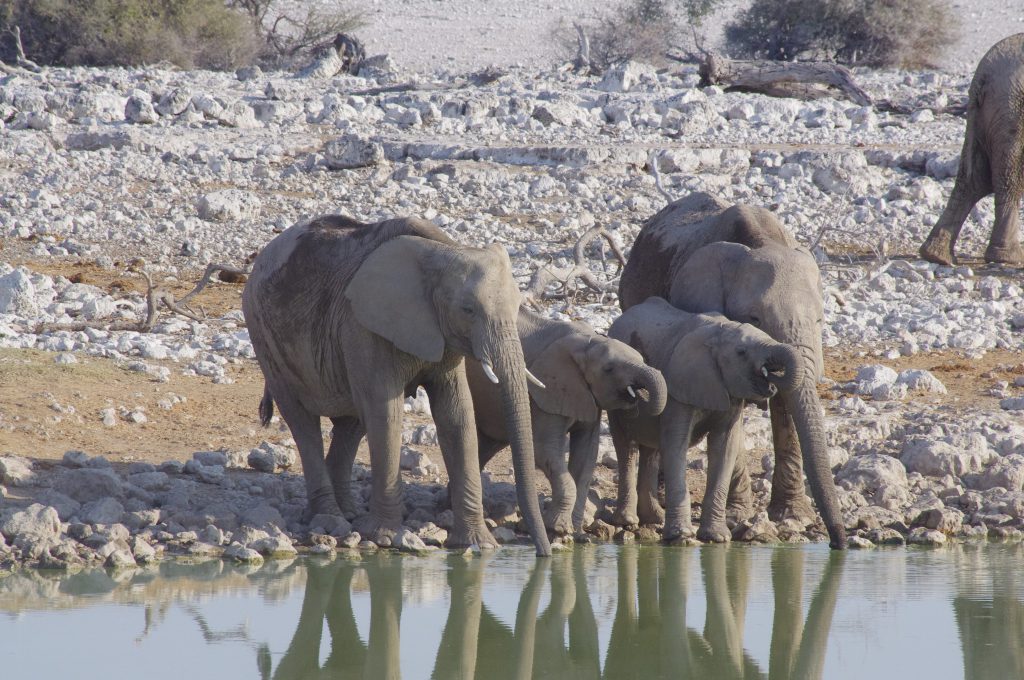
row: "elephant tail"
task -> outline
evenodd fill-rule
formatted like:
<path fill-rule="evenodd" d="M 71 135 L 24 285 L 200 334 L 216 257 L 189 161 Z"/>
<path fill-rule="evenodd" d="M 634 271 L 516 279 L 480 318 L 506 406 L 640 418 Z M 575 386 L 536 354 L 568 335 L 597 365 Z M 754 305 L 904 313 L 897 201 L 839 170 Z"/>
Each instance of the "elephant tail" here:
<path fill-rule="evenodd" d="M 259 413 L 261 425 L 265 427 L 269 425 L 274 412 L 273 399 L 268 387 L 265 385 L 263 396 L 259 404 Z"/>

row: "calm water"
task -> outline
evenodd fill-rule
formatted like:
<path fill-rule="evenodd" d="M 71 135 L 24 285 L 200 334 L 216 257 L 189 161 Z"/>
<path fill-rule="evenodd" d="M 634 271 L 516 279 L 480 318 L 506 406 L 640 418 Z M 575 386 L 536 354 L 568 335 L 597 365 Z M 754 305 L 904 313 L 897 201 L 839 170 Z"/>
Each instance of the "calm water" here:
<path fill-rule="evenodd" d="M 936 550 L 894 549 L 833 554 L 822 546 L 677 548 L 588 546 L 538 563 L 526 547 L 470 559 L 444 553 L 424 558 L 383 555 L 354 560 L 271 562 L 258 569 L 235 568 L 217 560 L 193 566 L 170 562 L 148 571 L 111 575 L 101 570 L 70 576 L 31 571 L 0 579 L 0 677 L 5 679 L 168 678 L 598 678 L 840 678 L 1024 679 L 1024 545 L 972 544 Z"/>

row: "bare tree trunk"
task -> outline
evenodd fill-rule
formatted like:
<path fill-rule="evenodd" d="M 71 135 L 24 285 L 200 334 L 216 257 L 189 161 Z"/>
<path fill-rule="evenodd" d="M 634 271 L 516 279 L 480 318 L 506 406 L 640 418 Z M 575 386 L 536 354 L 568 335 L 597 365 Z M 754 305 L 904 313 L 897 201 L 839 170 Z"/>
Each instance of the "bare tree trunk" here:
<path fill-rule="evenodd" d="M 872 105 L 871 97 L 856 84 L 849 69 L 837 64 L 822 62 L 790 62 L 749 60 L 730 60 L 714 53 L 708 53 L 700 68 L 700 73 L 703 85 L 722 85 L 731 90 L 757 92 L 771 96 L 810 99 L 832 96 L 837 89 L 860 106 Z"/>

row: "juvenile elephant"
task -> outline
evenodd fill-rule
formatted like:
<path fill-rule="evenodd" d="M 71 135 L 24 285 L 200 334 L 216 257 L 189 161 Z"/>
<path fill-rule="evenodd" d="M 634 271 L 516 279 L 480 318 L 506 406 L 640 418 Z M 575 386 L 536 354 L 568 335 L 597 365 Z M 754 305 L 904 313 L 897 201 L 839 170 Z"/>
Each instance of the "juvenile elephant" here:
<path fill-rule="evenodd" d="M 760 207 L 730 205 L 707 193 L 694 193 L 669 204 L 646 223 L 637 238 L 622 276 L 619 293 L 623 311 L 653 296 L 665 297 L 675 307 L 697 313 L 718 312 L 733 320 L 754 325 L 777 341 L 799 348 L 802 360 L 801 385 L 770 403 L 776 461 L 768 514 L 775 520 L 794 516 L 808 522 L 815 517 L 804 492 L 801 453 L 812 493 L 834 548 L 845 548 L 846 537 L 827 454 L 823 412 L 815 386 L 823 371 L 821 341 L 823 306 L 818 267 L 807 250 L 799 247 L 771 212 Z M 751 493 L 745 467 L 738 466 L 732 489 L 740 505 L 749 505 Z"/>
<path fill-rule="evenodd" d="M 339 504 L 351 506 L 349 482 L 353 456 L 364 432 L 368 438 L 372 469 L 370 512 L 355 521 L 357 530 L 374 541 L 389 540 L 401 526 L 403 508 L 399 469 L 403 396 L 408 386 L 423 385 L 429 395 L 452 491 L 455 529 L 448 535 L 450 545 L 497 544 L 484 523 L 474 414 L 462 357 L 473 356 L 485 366 L 491 380 L 501 383 L 502 405 L 510 433 L 519 502 L 539 555 L 550 551 L 535 490 L 533 450 L 526 371 L 516 326 L 520 296 L 506 251 L 497 244 L 483 249 L 460 246 L 428 221 L 410 218 L 363 224 L 341 216 L 327 215 L 289 228 L 260 251 L 242 296 L 243 308 L 254 350 L 265 378 L 265 392 L 259 408 L 263 423 L 269 422 L 275 401 L 297 444 L 305 473 L 309 514 L 342 514 Z M 335 427 L 325 462 L 319 417 L 328 416 Z"/>
<path fill-rule="evenodd" d="M 552 486 L 552 502 L 544 516 L 546 526 L 559 535 L 581 530 L 586 499 L 598 453 L 601 412 L 621 410 L 657 415 L 664 408 L 666 396 L 665 382 L 659 372 L 646 365 L 638 352 L 625 343 L 599 335 L 586 324 L 547 319 L 521 306 L 517 326 L 527 367 L 546 387 L 530 386 L 533 438 L 536 464 L 546 475 Z M 500 390 L 486 378 L 480 362 L 467 360 L 467 374 L 475 408 L 481 468 L 512 440 L 503 417 Z M 564 454 L 566 436 L 570 438 L 568 465 Z"/>
<path fill-rule="evenodd" d="M 979 62 L 968 91 L 966 130 L 958 172 L 948 203 L 920 250 L 923 259 L 942 264 L 953 264 L 955 242 L 969 213 L 980 199 L 995 193 L 995 222 L 984 257 L 986 261 L 1024 266 L 1024 253 L 1019 240 L 1019 204 L 1024 191 L 1024 43 L 1024 33 L 1010 36 L 995 44 Z"/>
<path fill-rule="evenodd" d="M 660 451 L 666 502 L 663 539 L 669 541 L 692 534 L 690 500 L 686 480 L 686 457 L 688 448 L 707 436 L 709 468 L 698 539 L 723 543 L 731 538 L 726 522 L 726 504 L 733 468 L 743 449 L 742 412 L 747 400 L 756 401 L 793 390 L 802 381 L 801 357 L 795 348 L 776 342 L 753 326 L 730 321 L 721 315 L 693 314 L 677 309 L 661 298 L 653 297 L 642 304 L 630 307 L 610 326 L 609 336 L 628 342 L 639 351 L 650 365 L 660 370 L 668 386 L 669 399 L 661 416 L 637 415 L 619 411 L 609 413 L 610 428 L 619 463 L 617 522 L 629 525 L 638 524 L 637 505 L 642 500 L 646 515 L 660 514 L 655 495 L 657 481 L 653 474 L 640 474 L 638 500 L 637 487 L 636 443 L 644 460 L 640 471 L 656 469 L 649 459 Z"/>

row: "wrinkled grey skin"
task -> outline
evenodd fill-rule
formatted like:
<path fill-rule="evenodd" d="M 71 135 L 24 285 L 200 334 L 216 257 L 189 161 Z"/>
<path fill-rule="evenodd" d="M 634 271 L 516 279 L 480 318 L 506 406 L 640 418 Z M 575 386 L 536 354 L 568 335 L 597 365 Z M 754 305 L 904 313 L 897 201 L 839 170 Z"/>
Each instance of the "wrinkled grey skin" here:
<path fill-rule="evenodd" d="M 957 177 L 946 207 L 919 252 L 928 261 L 949 265 L 955 263 L 954 246 L 965 220 L 978 200 L 995 193 L 995 222 L 984 257 L 986 261 L 1024 266 L 1024 250 L 1020 245 L 1018 212 L 1024 189 L 1024 50 L 1024 34 L 1016 34 L 1000 41 L 987 52 L 977 67 L 968 92 L 966 130 Z"/>
<path fill-rule="evenodd" d="M 814 498 L 834 548 L 845 548 L 846 537 L 829 463 L 825 435 L 823 411 L 815 387 L 823 371 L 821 340 L 823 309 L 820 274 L 812 256 L 797 244 L 771 212 L 759 207 L 730 205 L 707 193 L 694 193 L 669 204 L 645 224 L 636 240 L 621 279 L 619 294 L 624 311 L 653 295 L 666 298 L 675 306 L 690 312 L 720 312 L 732 320 L 755 325 L 777 341 L 797 347 L 803 356 L 802 385 L 781 398 L 770 401 L 776 463 L 768 512 L 773 520 L 795 517 L 809 523 L 815 517 L 804 492 L 802 460 Z M 737 466 L 730 501 L 741 509 L 750 505 L 749 479 L 744 466 Z"/>
<path fill-rule="evenodd" d="M 529 384 L 535 458 L 538 468 L 544 472 L 552 485 L 552 501 L 544 513 L 546 527 L 558 535 L 582 530 L 584 508 L 598 453 L 601 411 L 623 410 L 658 415 L 664 407 L 666 396 L 665 382 L 658 371 L 646 365 L 638 352 L 625 343 L 599 335 L 586 324 L 548 319 L 521 306 L 517 326 L 528 370 L 544 384 L 544 388 Z M 499 386 L 488 381 L 478 361 L 467 359 L 466 368 L 476 416 L 481 468 L 510 441 L 502 410 Z M 567 435 L 569 439 L 569 457 L 567 466 L 565 452 Z"/>
<path fill-rule="evenodd" d="M 709 472 L 697 537 L 703 541 L 726 542 L 731 538 L 726 521 L 726 502 L 735 463 L 743 451 L 742 411 L 747 401 L 758 401 L 793 390 L 801 381 L 801 357 L 794 348 L 776 342 L 753 326 L 733 322 L 720 315 L 693 314 L 677 309 L 661 298 L 652 297 L 642 304 L 630 307 L 610 326 L 609 336 L 630 343 L 642 354 L 647 363 L 661 371 L 668 387 L 669 398 L 661 416 L 635 415 L 620 411 L 609 413 L 609 424 L 619 463 L 618 487 L 620 492 L 614 522 L 626 526 L 659 521 L 662 515 L 655 496 L 657 488 L 656 468 L 650 460 L 660 452 L 665 484 L 664 541 L 671 541 L 692 535 L 689 491 L 686 482 L 686 450 L 707 436 Z M 637 482 L 637 453 L 635 445 L 640 445 L 641 471 Z"/>
<path fill-rule="evenodd" d="M 331 214 L 290 228 L 270 242 L 257 257 L 243 294 L 243 310 L 257 358 L 266 380 L 260 417 L 269 423 L 274 399 L 299 448 L 307 487 L 308 515 L 335 514 L 351 509 L 350 482 L 352 462 L 361 436 L 367 435 L 373 472 L 369 513 L 355 520 L 356 530 L 370 539 L 387 544 L 401 526 L 403 506 L 399 464 L 404 392 L 411 386 L 423 385 L 428 393 L 450 482 L 455 525 L 448 538 L 451 546 L 497 544 L 484 524 L 474 415 L 463 363 L 465 355 L 490 362 L 502 385 L 503 410 L 514 436 L 512 446 L 519 501 L 539 555 L 551 552 L 535 492 L 532 438 L 524 361 L 515 325 L 520 298 L 507 254 L 499 245 L 481 249 L 461 247 L 429 222 L 413 218 L 389 220 L 369 225 Z M 328 416 L 335 427 L 325 462 L 319 417 Z"/>

